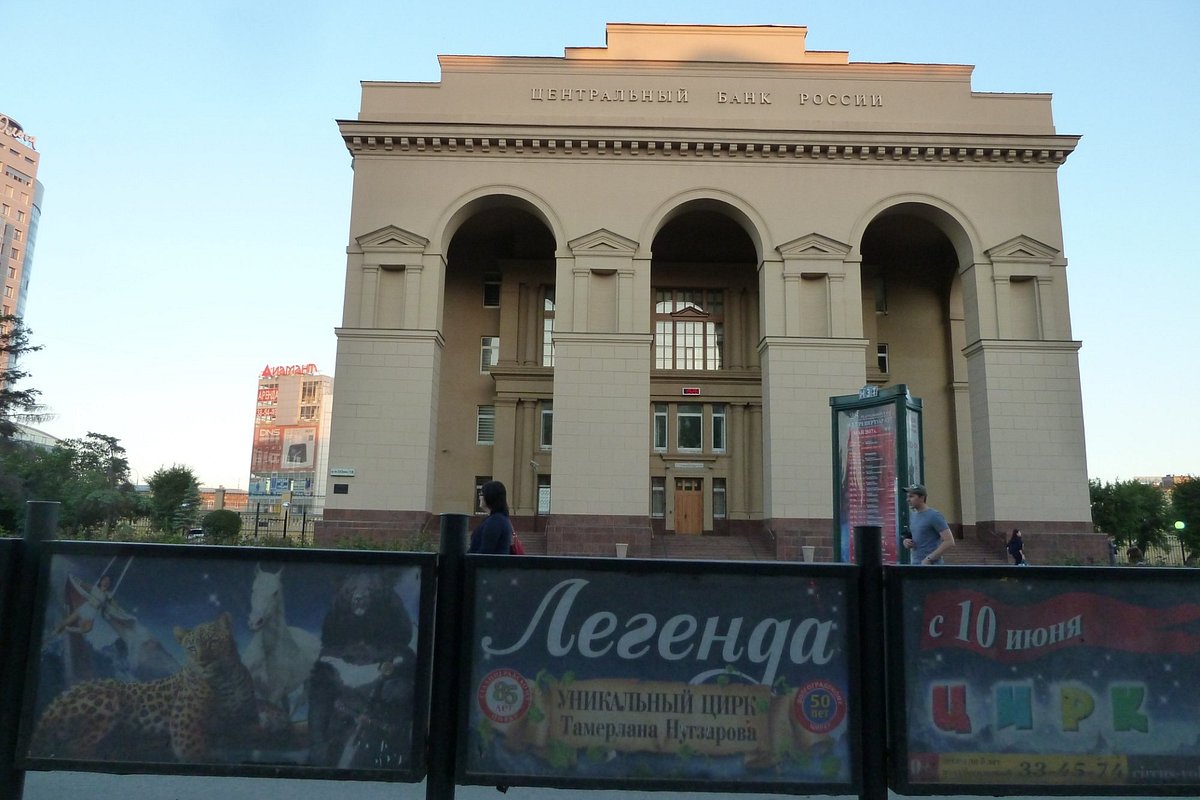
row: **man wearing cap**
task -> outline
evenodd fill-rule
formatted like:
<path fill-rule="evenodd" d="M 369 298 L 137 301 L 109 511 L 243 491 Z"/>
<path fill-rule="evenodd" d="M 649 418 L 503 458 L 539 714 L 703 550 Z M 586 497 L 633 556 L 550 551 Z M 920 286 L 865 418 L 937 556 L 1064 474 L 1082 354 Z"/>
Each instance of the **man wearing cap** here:
<path fill-rule="evenodd" d="M 907 501 L 910 508 L 909 527 L 909 535 L 902 542 L 905 547 L 912 550 L 911 563 L 923 565 L 943 565 L 942 555 L 955 544 L 954 537 L 942 513 L 926 505 L 927 491 L 924 485 L 917 484 L 905 488 Z"/>

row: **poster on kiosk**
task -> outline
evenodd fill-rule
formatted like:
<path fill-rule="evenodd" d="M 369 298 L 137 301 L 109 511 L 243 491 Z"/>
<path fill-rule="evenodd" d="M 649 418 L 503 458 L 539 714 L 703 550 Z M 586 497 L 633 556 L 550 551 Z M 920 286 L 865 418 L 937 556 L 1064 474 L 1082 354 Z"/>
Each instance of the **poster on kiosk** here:
<path fill-rule="evenodd" d="M 899 544 L 907 530 L 908 512 L 901 487 L 924 482 L 922 435 L 922 401 L 911 396 L 905 384 L 890 387 L 866 386 L 856 395 L 830 397 L 832 412 L 834 511 L 834 554 L 840 562 L 853 562 L 855 557 L 854 528 L 858 526 L 878 526 L 882 528 L 882 558 L 884 564 L 908 563 L 908 552 Z"/>

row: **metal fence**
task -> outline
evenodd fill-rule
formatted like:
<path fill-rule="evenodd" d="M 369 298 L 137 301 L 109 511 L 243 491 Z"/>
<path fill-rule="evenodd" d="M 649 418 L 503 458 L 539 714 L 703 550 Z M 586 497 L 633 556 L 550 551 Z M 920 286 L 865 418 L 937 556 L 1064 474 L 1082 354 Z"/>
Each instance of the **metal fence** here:
<path fill-rule="evenodd" d="M 236 512 L 242 522 L 238 542 L 245 544 L 301 546 L 312 546 L 315 526 L 322 519 L 321 515 L 312 513 L 309 508 L 281 509 L 263 504 L 254 508 Z M 139 519 L 120 527 L 112 538 L 120 540 L 159 540 L 162 534 L 149 519 Z M 188 540 L 202 542 L 206 537 L 198 521 L 183 537 Z"/>

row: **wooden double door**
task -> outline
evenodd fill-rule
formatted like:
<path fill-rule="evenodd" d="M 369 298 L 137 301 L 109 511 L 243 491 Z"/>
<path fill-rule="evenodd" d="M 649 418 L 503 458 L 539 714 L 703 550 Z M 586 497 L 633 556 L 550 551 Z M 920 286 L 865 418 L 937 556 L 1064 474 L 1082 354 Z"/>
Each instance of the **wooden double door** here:
<path fill-rule="evenodd" d="M 675 533 L 681 534 L 697 535 L 703 533 L 704 521 L 703 478 L 686 478 L 680 477 L 675 479 L 674 511 Z"/>

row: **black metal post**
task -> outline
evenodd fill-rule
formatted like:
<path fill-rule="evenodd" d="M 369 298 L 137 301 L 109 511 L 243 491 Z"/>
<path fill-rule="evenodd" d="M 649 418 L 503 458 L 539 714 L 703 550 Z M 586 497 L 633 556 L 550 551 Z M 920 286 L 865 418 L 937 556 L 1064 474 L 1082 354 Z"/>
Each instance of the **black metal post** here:
<path fill-rule="evenodd" d="M 28 501 L 23 547 L 16 550 L 11 575 L 15 576 L 14 586 L 0 586 L 7 594 L 4 605 L 12 611 L 4 622 L 2 649 L 0 655 L 0 727 L 0 796 L 8 800 L 19 800 L 23 795 L 25 772 L 15 768 L 17 740 L 32 629 L 33 605 L 37 592 L 38 571 L 43 559 L 43 543 L 56 537 L 60 503 L 47 501 Z"/>
<path fill-rule="evenodd" d="M 283 524 L 282 537 L 285 542 L 287 538 L 289 512 L 289 503 L 283 503 Z"/>
<path fill-rule="evenodd" d="M 468 516 L 461 514 L 441 514 L 440 528 L 433 674 L 440 677 L 432 683 L 431 706 L 435 711 L 430 718 L 426 800 L 454 800 L 457 747 L 458 699 L 457 695 L 462 612 L 462 594 L 468 523 Z"/>
<path fill-rule="evenodd" d="M 859 568 L 859 614 L 861 663 L 861 705 L 863 724 L 862 755 L 863 777 L 859 800 L 888 800 L 888 732 L 886 719 L 887 701 L 885 660 L 882 656 L 885 650 L 884 598 L 881 542 L 882 528 L 878 526 L 857 526 L 854 530 L 857 563 Z"/>
<path fill-rule="evenodd" d="M 300 538 L 300 544 L 302 547 L 305 543 L 307 519 L 307 505 L 302 505 L 302 518 Z"/>
<path fill-rule="evenodd" d="M 254 521 L 254 538 L 256 542 L 259 537 L 259 523 L 261 507 L 261 502 L 256 503 Z"/>

